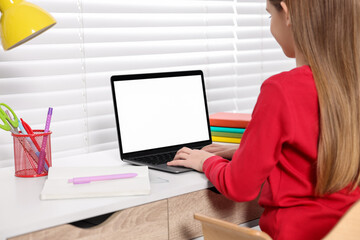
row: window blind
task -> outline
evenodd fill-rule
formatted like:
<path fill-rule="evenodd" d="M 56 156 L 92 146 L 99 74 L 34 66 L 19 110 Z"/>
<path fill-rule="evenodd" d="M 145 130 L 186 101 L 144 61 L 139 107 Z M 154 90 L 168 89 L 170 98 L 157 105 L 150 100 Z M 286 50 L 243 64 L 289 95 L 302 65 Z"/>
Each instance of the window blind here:
<path fill-rule="evenodd" d="M 0 51 L 0 90 L 1 102 L 6 103 L 35 129 L 43 129 L 48 107 L 54 108 L 51 126 L 53 158 L 114 148 L 118 148 L 110 83 L 110 76 L 123 74 L 202 69 L 205 75 L 207 96 L 210 113 L 221 111 L 251 112 L 259 93 L 259 86 L 269 75 L 295 67 L 294 60 L 286 59 L 270 33 L 268 15 L 265 11 L 265 0 L 134 0 L 130 1 L 120 0 L 29 0 L 50 12 L 57 19 L 57 25 L 38 37 L 19 47 L 7 52 Z M 12 138 L 8 132 L 0 131 L 0 138 L 0 166 L 8 166 L 13 164 Z"/>

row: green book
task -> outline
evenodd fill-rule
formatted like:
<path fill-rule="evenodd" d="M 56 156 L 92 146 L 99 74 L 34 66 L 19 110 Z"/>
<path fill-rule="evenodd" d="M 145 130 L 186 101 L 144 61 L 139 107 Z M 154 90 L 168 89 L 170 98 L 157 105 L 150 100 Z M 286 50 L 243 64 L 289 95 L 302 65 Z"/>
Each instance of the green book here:
<path fill-rule="evenodd" d="M 211 135 L 213 136 L 226 137 L 237 138 L 241 138 L 243 135 L 243 133 L 239 133 L 223 132 L 211 131 Z"/>
<path fill-rule="evenodd" d="M 211 131 L 218 132 L 224 132 L 239 133 L 244 133 L 245 129 L 246 128 L 235 128 L 221 127 L 217 127 L 211 126 L 210 129 L 211 127 Z"/>

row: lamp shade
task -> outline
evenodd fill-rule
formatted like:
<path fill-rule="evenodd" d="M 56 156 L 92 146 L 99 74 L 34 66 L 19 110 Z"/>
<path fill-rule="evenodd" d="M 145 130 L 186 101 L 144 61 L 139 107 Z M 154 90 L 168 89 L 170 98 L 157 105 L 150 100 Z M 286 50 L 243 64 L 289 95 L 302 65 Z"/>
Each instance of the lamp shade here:
<path fill-rule="evenodd" d="M 1 37 L 2 45 L 5 50 L 8 50 L 20 45 L 45 31 L 55 25 L 56 23 L 55 19 L 51 15 L 41 8 L 31 3 L 21 0 L 0 0 L 0 11 L 2 12 L 1 21 Z"/>

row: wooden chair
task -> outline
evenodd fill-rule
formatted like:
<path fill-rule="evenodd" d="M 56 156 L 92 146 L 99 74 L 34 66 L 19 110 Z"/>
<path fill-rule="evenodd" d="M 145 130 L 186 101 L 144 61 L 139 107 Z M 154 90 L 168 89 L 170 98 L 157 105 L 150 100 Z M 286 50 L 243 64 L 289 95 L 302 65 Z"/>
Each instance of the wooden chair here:
<path fill-rule="evenodd" d="M 264 232 L 245 227 L 241 227 L 233 223 L 209 217 L 199 214 L 194 214 L 194 218 L 200 221 L 202 225 L 202 229 L 204 237 L 204 240 L 271 240 L 271 237 Z"/>
<path fill-rule="evenodd" d="M 194 214 L 194 218 L 200 221 L 202 225 L 204 240 L 272 240 L 272 238 L 264 232 L 245 227 L 241 227 L 236 224 L 198 214 Z M 360 199 L 350 208 L 335 226 L 322 240 L 360 240 Z"/>
<path fill-rule="evenodd" d="M 360 200 L 359 200 L 349 209 L 335 226 L 323 239 L 324 240 L 356 240 L 360 239 Z"/>

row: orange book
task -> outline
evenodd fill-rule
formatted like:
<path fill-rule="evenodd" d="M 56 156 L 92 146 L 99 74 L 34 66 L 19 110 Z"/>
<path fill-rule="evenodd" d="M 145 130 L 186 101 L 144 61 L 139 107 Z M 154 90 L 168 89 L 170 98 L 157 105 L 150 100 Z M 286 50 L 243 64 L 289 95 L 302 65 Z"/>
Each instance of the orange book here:
<path fill-rule="evenodd" d="M 220 112 L 212 114 L 209 117 L 211 127 L 212 126 L 220 127 L 241 128 L 246 128 L 249 123 L 251 119 L 251 114 L 243 113 L 235 113 L 223 112 Z"/>

